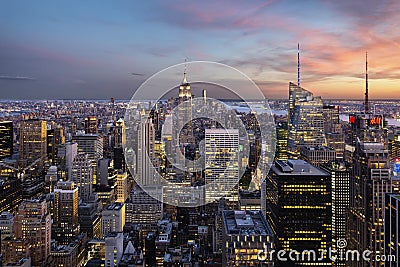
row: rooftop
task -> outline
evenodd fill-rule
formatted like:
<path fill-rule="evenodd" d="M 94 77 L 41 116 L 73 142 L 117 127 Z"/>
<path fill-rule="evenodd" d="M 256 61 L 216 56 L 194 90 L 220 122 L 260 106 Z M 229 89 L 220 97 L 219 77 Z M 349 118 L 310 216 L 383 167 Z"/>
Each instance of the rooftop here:
<path fill-rule="evenodd" d="M 275 172 L 278 175 L 316 175 L 321 176 L 329 175 L 329 174 L 318 168 L 307 162 L 303 160 L 297 159 L 299 160 L 290 159 L 286 162 L 280 160 L 276 160 L 274 165 L 272 166 L 271 170 Z"/>
<path fill-rule="evenodd" d="M 272 231 L 261 211 L 254 211 L 248 210 L 242 211 L 224 210 L 223 213 L 223 218 L 226 231 L 226 234 L 231 235 L 272 235 Z"/>

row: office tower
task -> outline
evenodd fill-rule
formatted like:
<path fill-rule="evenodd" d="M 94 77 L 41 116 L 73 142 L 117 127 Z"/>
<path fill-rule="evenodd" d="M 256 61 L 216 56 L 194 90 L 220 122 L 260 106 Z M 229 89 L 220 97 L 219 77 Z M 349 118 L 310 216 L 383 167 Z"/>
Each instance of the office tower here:
<path fill-rule="evenodd" d="M 123 233 L 119 232 L 114 232 L 107 234 L 105 237 L 105 265 L 106 267 L 110 267 L 119 266 L 119 263 L 121 259 L 123 252 L 123 242 L 124 240 Z"/>
<path fill-rule="evenodd" d="M 58 146 L 65 143 L 65 140 L 64 129 L 60 127 L 58 127 L 51 129 L 47 130 L 47 153 L 48 159 L 51 164 L 55 165 L 57 160 L 57 150 Z"/>
<path fill-rule="evenodd" d="M 104 157 L 103 156 L 103 139 L 100 135 L 96 134 L 87 134 L 83 135 L 74 135 L 72 139 L 72 141 L 77 143 L 78 145 L 78 153 L 84 153 L 88 154 L 89 159 L 92 161 L 93 173 L 93 179 L 92 184 L 97 184 L 98 183 L 97 178 L 97 168 L 98 160 L 99 160 Z"/>
<path fill-rule="evenodd" d="M 21 204 L 22 200 L 23 193 L 21 185 L 21 181 L 16 178 L 12 177 L 8 177 L 0 176 L 0 212 L 7 211 L 14 213 L 17 211 L 19 205 Z"/>
<path fill-rule="evenodd" d="M 288 153 L 290 158 L 298 158 L 300 153 L 300 147 L 308 145 L 309 146 L 320 146 L 325 144 L 323 110 L 323 106 L 321 97 L 314 97 L 312 93 L 292 83 L 289 83 L 289 97 L 288 120 Z"/>
<path fill-rule="evenodd" d="M 58 181 L 58 170 L 57 166 L 50 166 L 45 176 L 45 194 L 53 192 L 56 185 Z"/>
<path fill-rule="evenodd" d="M 130 223 L 141 224 L 142 228 L 142 234 L 145 238 L 149 232 L 153 232 L 157 231 L 157 225 L 158 221 L 162 219 L 163 209 L 162 202 L 152 197 L 143 190 L 138 186 L 136 186 L 131 190 L 129 200 L 126 204 L 126 223 Z M 161 189 L 161 187 L 154 186 L 154 190 Z M 151 190 L 150 186 L 145 190 Z"/>
<path fill-rule="evenodd" d="M 5 211 L 0 214 L 0 242 L 1 244 L 1 240 L 8 237 L 12 237 L 14 232 L 14 219 L 13 215 L 9 212 Z M 1 250 L 0 253 L 1 255 Z"/>
<path fill-rule="evenodd" d="M 116 180 L 116 198 L 117 196 L 116 202 L 124 203 L 127 199 L 129 195 L 128 178 L 128 174 L 129 173 L 120 171 L 117 175 Z"/>
<path fill-rule="evenodd" d="M 194 143 L 194 139 L 192 121 L 193 118 L 192 113 L 192 95 L 191 86 L 187 79 L 186 67 L 185 67 L 183 79 L 179 87 L 178 104 L 177 113 L 175 114 L 177 123 L 176 127 L 172 130 L 176 131 L 180 131 L 180 135 L 176 134 L 173 136 L 179 136 L 179 140 L 175 140 L 177 145 L 179 143 L 185 145 L 192 144 Z M 180 164 L 185 164 L 183 160 Z M 182 154 L 180 151 L 178 153 Z"/>
<path fill-rule="evenodd" d="M 85 134 L 97 134 L 98 132 L 98 121 L 97 117 L 93 116 L 89 116 L 85 118 Z"/>
<path fill-rule="evenodd" d="M 152 164 L 152 160 L 154 156 L 155 134 L 154 125 L 149 117 L 148 119 L 143 109 L 140 116 L 140 121 L 138 126 L 138 130 L 137 161 L 137 177 L 142 185 L 152 185 L 156 184 L 154 177 L 154 168 Z"/>
<path fill-rule="evenodd" d="M 121 169 L 125 171 L 126 169 L 125 162 L 125 158 L 123 152 L 123 147 L 125 146 L 126 140 L 125 126 L 124 121 L 120 118 L 116 123 L 114 136 L 115 144 L 113 153 L 114 163 L 114 169 Z"/>
<path fill-rule="evenodd" d="M 223 235 L 222 266 L 274 266 L 270 258 L 270 253 L 273 247 L 274 240 L 272 231 L 261 211 L 245 211 L 227 210 L 223 212 L 223 227 L 224 225 Z M 260 251 L 265 252 L 265 259 L 260 259 Z"/>
<path fill-rule="evenodd" d="M 396 158 L 400 159 L 400 131 L 397 131 L 390 137 L 389 142 L 389 151 L 391 159 L 395 159 Z"/>
<path fill-rule="evenodd" d="M 92 163 L 87 154 L 81 153 L 74 157 L 72 164 L 72 174 L 70 180 L 76 184 L 79 190 L 79 199 L 85 202 L 89 200 L 89 199 L 92 194 L 92 188 L 93 172 Z"/>
<path fill-rule="evenodd" d="M 80 229 L 82 233 L 86 233 L 89 238 L 102 238 L 101 213 L 102 205 L 96 194 L 93 194 L 89 201 L 80 203 L 78 207 L 78 210 Z"/>
<path fill-rule="evenodd" d="M 277 245 L 276 250 L 282 249 L 286 251 L 295 250 L 299 251 L 310 250 L 318 251 L 327 249 L 331 247 L 332 237 L 331 176 L 327 173 L 316 167 L 302 160 L 297 160 L 289 159 L 287 163 L 280 161 L 275 161 L 263 185 L 265 189 L 266 207 L 267 220 L 275 235 Z M 301 258 L 295 264 L 313 263 L 324 264 L 328 264 L 332 262 L 327 258 L 319 262 L 311 257 L 310 261 Z"/>
<path fill-rule="evenodd" d="M 336 151 L 332 148 L 325 146 L 304 146 L 300 148 L 300 158 L 318 167 L 322 164 L 329 163 L 327 162 L 334 161 L 336 158 Z"/>
<path fill-rule="evenodd" d="M 41 198 L 42 199 L 25 200 L 19 207 L 14 219 L 14 233 L 15 239 L 26 239 L 29 247 L 24 248 L 29 251 L 29 255 L 32 260 L 32 265 L 37 266 L 45 266 L 49 256 L 50 256 L 51 238 L 51 218 L 47 207 L 47 203 L 45 199 Z"/>
<path fill-rule="evenodd" d="M 339 116 L 339 106 L 335 105 L 323 105 L 324 128 L 327 146 L 333 148 L 336 152 L 336 157 L 339 159 L 343 159 L 344 155 L 345 142 L 344 141 L 344 134 L 340 123 Z"/>
<path fill-rule="evenodd" d="M 368 249 L 377 253 L 384 253 L 384 225 L 383 227 L 385 205 L 384 200 L 386 193 L 390 193 L 392 189 L 391 187 L 390 170 L 388 152 L 382 143 L 358 142 L 354 153 L 353 166 L 350 182 L 350 205 L 348 227 L 350 241 L 348 239 L 349 249 L 355 249 L 361 251 Z"/>
<path fill-rule="evenodd" d="M 110 163 L 110 159 L 105 158 L 98 160 L 98 179 L 100 183 L 101 186 L 108 186 L 109 172 Z"/>
<path fill-rule="evenodd" d="M 350 192 L 349 188 L 350 184 L 350 171 L 344 162 L 333 161 L 328 163 L 320 165 L 321 169 L 330 174 L 332 178 L 332 244 L 334 249 L 337 249 L 336 245 L 338 240 L 342 239 L 346 239 L 347 219 L 347 214 L 350 203 Z"/>
<path fill-rule="evenodd" d="M 287 148 L 288 144 L 288 125 L 286 121 L 286 123 L 279 122 L 276 126 L 276 136 L 277 140 L 276 144 L 275 159 L 277 160 L 281 160 L 286 161 L 288 158 Z"/>
<path fill-rule="evenodd" d="M 44 160 L 47 154 L 47 143 L 46 136 L 47 132 L 46 127 L 46 122 L 42 120 L 26 120 L 21 122 L 20 131 L 20 160 L 23 166 L 25 167 L 36 161 L 40 159 Z M 38 167 L 42 161 L 39 161 L 37 164 Z"/>
<path fill-rule="evenodd" d="M 237 204 L 238 200 L 239 165 L 239 130 L 235 129 L 205 129 L 205 181 L 207 185 L 205 195 L 207 204 L 216 200 L 218 201 L 221 196 L 225 196 L 230 201 Z"/>
<path fill-rule="evenodd" d="M 71 178 L 72 172 L 72 166 L 73 160 L 78 153 L 78 144 L 76 143 L 69 142 L 62 144 L 58 145 L 57 150 L 57 165 L 60 178 L 64 180 L 68 180 Z"/>
<path fill-rule="evenodd" d="M 388 267 L 396 265 L 394 265 L 396 261 L 398 262 L 400 258 L 400 194 L 386 194 L 385 199 L 385 221 L 384 225 L 385 229 L 384 234 L 384 245 L 385 249 L 384 254 L 389 259 L 384 265 Z"/>
<path fill-rule="evenodd" d="M 0 122 L 0 160 L 5 159 L 3 158 L 11 157 L 13 154 L 13 135 L 14 137 L 13 130 L 13 125 L 12 121 L 2 121 L 4 122 Z"/>
<path fill-rule="evenodd" d="M 60 180 L 54 190 L 54 207 L 53 230 L 53 238 L 61 244 L 67 245 L 73 241 L 79 233 L 80 229 L 78 219 L 78 200 L 79 202 L 78 188 L 74 182 L 69 181 L 65 182 Z"/>
<path fill-rule="evenodd" d="M 113 232 L 123 232 L 123 228 L 125 224 L 125 220 L 126 206 L 124 203 L 119 203 L 117 202 L 110 205 L 105 209 L 102 212 L 102 228 L 103 236 L 105 236 L 110 233 Z"/>

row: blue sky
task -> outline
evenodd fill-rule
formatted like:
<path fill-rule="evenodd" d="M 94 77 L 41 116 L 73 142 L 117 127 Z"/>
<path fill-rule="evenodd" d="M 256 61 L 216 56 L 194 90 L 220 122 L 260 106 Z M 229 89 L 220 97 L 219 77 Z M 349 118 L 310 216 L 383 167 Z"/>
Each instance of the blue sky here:
<path fill-rule="evenodd" d="M 39 99 L 72 98 L 106 99 L 112 97 L 119 99 L 128 99 L 139 85 L 148 77 L 166 67 L 188 60 L 208 60 L 228 64 L 245 73 L 257 83 L 268 98 L 287 97 L 288 82 L 297 80 L 297 42 L 301 44 L 302 85 L 325 98 L 362 98 L 364 84 L 365 52 L 368 48 L 371 86 L 371 98 L 395 98 L 400 91 L 399 86 L 400 71 L 397 63 L 400 59 L 400 3 L 396 1 L 344 1 L 159 1 L 2 1 L 0 12 L 0 99 Z"/>

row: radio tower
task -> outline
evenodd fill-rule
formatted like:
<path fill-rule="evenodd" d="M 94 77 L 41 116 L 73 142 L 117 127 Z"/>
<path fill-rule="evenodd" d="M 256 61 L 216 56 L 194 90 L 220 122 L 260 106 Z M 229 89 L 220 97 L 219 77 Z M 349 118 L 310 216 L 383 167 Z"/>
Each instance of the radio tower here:
<path fill-rule="evenodd" d="M 298 82 L 297 84 L 299 88 L 300 86 L 300 55 L 299 42 L 298 45 L 298 52 L 297 50 L 298 54 L 298 67 L 297 65 L 298 69 Z"/>
<path fill-rule="evenodd" d="M 368 65 L 367 54 L 367 50 L 366 53 L 366 72 L 365 76 L 366 80 L 365 95 L 364 110 L 365 108 L 364 112 L 367 113 L 369 112 L 369 108 L 368 95 Z"/>

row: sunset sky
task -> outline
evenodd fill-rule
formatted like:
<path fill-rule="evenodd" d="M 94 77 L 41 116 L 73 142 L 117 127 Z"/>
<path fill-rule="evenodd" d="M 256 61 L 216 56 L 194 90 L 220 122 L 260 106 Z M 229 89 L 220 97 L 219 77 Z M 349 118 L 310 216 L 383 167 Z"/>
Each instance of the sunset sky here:
<path fill-rule="evenodd" d="M 105 1 L 28 1 L 3 0 L 0 9 L 0 99 L 106 99 L 113 97 L 120 99 L 129 99 L 137 87 L 148 77 L 166 67 L 188 60 L 203 60 L 220 62 L 234 67 L 245 73 L 259 85 L 267 98 L 286 98 L 288 94 L 288 82 L 297 80 L 297 42 L 301 45 L 301 61 L 302 87 L 326 98 L 341 98 L 362 99 L 365 86 L 365 51 L 368 50 L 370 98 L 400 98 L 400 1 L 371 0 L 271 1 Z"/>

